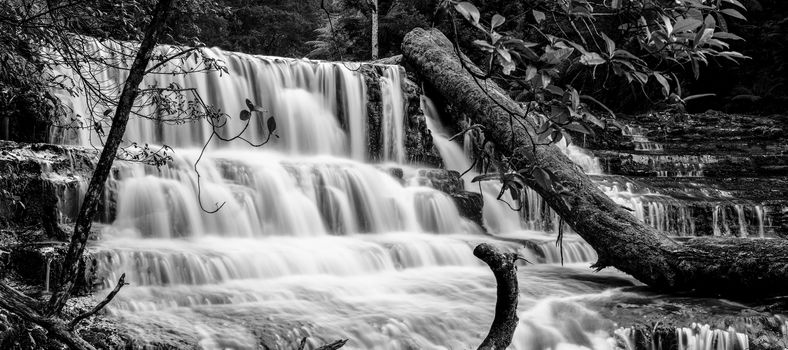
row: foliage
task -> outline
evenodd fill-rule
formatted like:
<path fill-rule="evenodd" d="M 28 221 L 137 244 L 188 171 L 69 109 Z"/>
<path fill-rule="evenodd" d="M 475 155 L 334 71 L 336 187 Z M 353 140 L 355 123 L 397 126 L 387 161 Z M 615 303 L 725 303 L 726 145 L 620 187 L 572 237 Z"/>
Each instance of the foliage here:
<path fill-rule="evenodd" d="M 335 0 L 326 3 L 324 17 L 329 16 L 330 22 L 327 18 L 323 26 L 317 30 L 317 39 L 307 42 L 314 48 L 308 55 L 312 58 L 335 60 L 368 60 L 371 56 L 371 34 L 370 30 L 372 9 L 370 3 L 365 0 Z M 404 36 L 414 28 L 422 26 L 429 26 L 429 16 L 435 7 L 432 1 L 406 0 L 378 0 L 380 56 L 385 57 L 400 54 L 400 45 Z"/>
<path fill-rule="evenodd" d="M 785 39 L 788 35 L 788 3 L 780 0 L 746 0 L 742 2 L 748 7 L 748 21 L 733 21 L 728 23 L 729 31 L 734 32 L 747 40 L 734 42 L 735 49 L 752 57 L 747 63 L 736 67 L 729 65 L 713 65 L 705 70 L 698 81 L 691 81 L 686 84 L 688 90 L 694 91 L 703 87 L 707 91 L 716 93 L 718 97 L 695 102 L 688 106 L 690 111 L 704 111 L 710 108 L 739 112 L 783 113 L 788 99 L 788 43 Z"/>
<path fill-rule="evenodd" d="M 594 128 L 607 128 L 609 124 L 620 128 L 613 112 L 593 97 L 594 89 L 584 95 L 584 91 L 618 78 L 621 83 L 637 87 L 646 96 L 655 87 L 663 99 L 678 103 L 704 96 L 700 95 L 682 98 L 680 80 L 676 77 L 685 69 L 697 80 L 701 64 L 707 64 L 712 59 L 726 59 L 736 63 L 746 57 L 738 52 L 729 50 L 729 41 L 742 40 L 736 35 L 728 32 L 726 21 L 731 18 L 745 20 L 739 11 L 745 7 L 736 0 L 681 0 L 677 2 L 664 2 L 648 0 L 618 0 L 595 3 L 585 0 L 566 0 L 550 2 L 534 2 L 523 23 L 516 23 L 517 30 L 508 31 L 506 18 L 498 13 L 484 14 L 471 2 L 458 2 L 449 0 L 442 3 L 449 16 L 458 54 L 462 52 L 460 33 L 461 28 L 455 19 L 455 13 L 464 19 L 467 29 L 464 34 L 474 38 L 472 47 L 484 54 L 471 56 L 484 67 L 482 72 L 466 67 L 476 80 L 495 78 L 526 106 L 525 116 L 510 111 L 510 124 L 518 123 L 534 130 L 535 134 L 530 141 L 533 146 L 562 142 L 571 143 L 571 134 L 594 135 Z M 501 195 L 508 189 L 515 200 L 527 179 L 531 179 L 542 187 L 560 193 L 561 185 L 553 182 L 554 175 L 539 165 L 536 159 L 526 159 L 531 167 L 513 172 L 509 164 L 521 163 L 520 160 L 497 159 L 483 148 L 478 150 L 483 161 L 495 164 L 499 174 L 481 176 L 473 181 L 497 179 L 503 183 Z M 616 27 L 599 18 L 615 18 Z M 594 109 L 604 111 L 605 115 L 597 115 Z M 527 158 L 529 154 L 513 155 Z M 530 29 L 522 31 L 523 25 Z"/>
<path fill-rule="evenodd" d="M 292 57 L 302 57 L 308 53 L 309 47 L 305 43 L 314 38 L 315 32 L 320 26 L 322 13 L 319 7 L 319 0 L 304 0 L 300 1 L 278 0 L 218 0 L 220 5 L 225 11 L 204 15 L 191 21 L 187 19 L 183 22 L 183 26 L 192 28 L 191 32 L 208 46 L 217 46 L 227 50 L 256 54 Z"/>
<path fill-rule="evenodd" d="M 107 80 L 106 75 L 121 75 L 129 71 L 144 31 L 151 19 L 155 1 L 143 0 L 118 2 L 102 0 L 74 1 L 17 0 L 0 5 L 0 57 L 4 58 L 2 68 L 2 104 L 12 107 L 15 101 L 22 101 L 25 108 L 5 108 L 7 117 L 19 119 L 15 124 L 31 119 L 44 119 L 47 123 L 39 129 L 47 133 L 46 124 L 64 128 L 89 129 L 102 136 L 106 127 L 110 124 L 121 88 L 113 79 Z M 204 0 L 181 0 L 174 19 L 166 23 L 164 40 L 172 45 L 156 48 L 147 73 L 187 74 L 199 71 L 226 70 L 219 61 L 202 54 L 203 45 L 194 33 L 183 29 L 182 22 L 191 23 L 204 16 L 214 16 L 226 10 L 215 2 Z M 132 113 L 139 117 L 151 117 L 144 109 L 155 108 L 158 113 L 152 117 L 174 120 L 192 120 L 209 116 L 211 111 L 192 90 L 172 86 L 148 86 L 142 90 Z M 57 94 L 83 95 L 92 104 L 88 115 L 64 119 L 70 112 L 71 107 L 59 104 Z M 133 152 L 128 153 L 130 159 L 142 158 L 159 164 L 161 160 L 147 147 L 135 147 Z M 27 141 L 48 141 L 45 133 Z"/>

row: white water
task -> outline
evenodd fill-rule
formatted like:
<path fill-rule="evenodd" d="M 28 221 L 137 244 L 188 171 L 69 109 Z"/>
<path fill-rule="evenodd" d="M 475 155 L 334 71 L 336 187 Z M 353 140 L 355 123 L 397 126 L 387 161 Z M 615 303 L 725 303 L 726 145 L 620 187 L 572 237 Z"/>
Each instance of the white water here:
<path fill-rule="evenodd" d="M 379 167 L 368 163 L 367 95 L 364 80 L 350 65 L 254 56 L 211 50 L 208 54 L 227 63 L 230 75 L 157 76 L 156 84 L 192 87 L 231 116 L 226 135 L 241 130 L 243 123 L 236 119 L 247 97 L 267 110 L 254 116 L 252 127 L 244 133 L 253 142 L 266 138 L 265 119 L 276 117 L 278 140 L 259 149 L 214 142 L 197 165 L 200 176 L 192 169 L 210 132 L 203 120 L 176 125 L 136 118 L 129 125 L 127 140 L 176 146 L 174 160 L 161 168 L 119 161 L 107 186 L 107 197 L 118 206 L 105 205 L 106 215 L 114 220 L 96 245 L 97 272 L 109 289 L 123 272 L 130 283 L 108 307 L 141 341 L 154 342 L 169 338 L 195 342 L 207 349 L 255 349 L 263 337 L 269 346 L 292 349 L 301 337 L 310 337 L 310 346 L 341 338 L 349 338 L 348 349 L 458 349 L 475 347 L 484 336 L 494 313 L 495 282 L 490 271 L 472 255 L 472 248 L 481 241 L 492 241 L 536 264 L 521 268 L 520 322 L 511 349 L 611 349 L 620 347 L 613 336 L 614 324 L 586 305 L 586 300 L 611 299 L 623 293 L 617 286 L 634 283 L 614 270 L 592 276 L 586 265 L 597 258 L 588 245 L 570 234 L 565 240 L 563 254 L 555 247 L 553 234 L 532 231 L 554 228 L 556 220 L 538 195 L 529 191 L 522 216 L 497 199 L 498 187 L 493 183 L 467 185 L 485 196 L 484 223 L 498 238 L 481 235 L 474 224 L 460 217 L 451 197 L 439 191 L 394 178 Z M 384 160 L 402 163 L 404 159 L 404 102 L 398 68 L 388 67 L 382 81 Z M 464 151 L 448 139 L 437 120 L 427 119 L 447 167 L 463 172 L 471 167 Z M 92 128 L 58 130 L 52 140 L 87 145 L 101 142 Z M 78 98 L 69 100 L 77 115 L 90 116 L 89 100 Z M 104 71 L 102 77 L 111 91 L 124 73 Z M 597 171 L 586 152 L 569 149 L 592 173 Z M 63 197 L 62 212 L 74 211 L 78 201 Z M 555 264 L 560 261 L 579 264 L 562 267 Z"/>
<path fill-rule="evenodd" d="M 646 137 L 642 128 L 629 126 L 625 126 L 622 130 L 622 134 L 625 136 L 628 136 L 632 138 L 636 151 L 653 152 L 663 151 L 665 147 L 661 144 L 650 140 Z"/>
<path fill-rule="evenodd" d="M 675 236 L 695 236 L 712 234 L 716 236 L 724 235 L 745 237 L 750 236 L 765 237 L 765 228 L 768 224 L 765 219 L 764 207 L 756 204 L 734 204 L 729 202 L 731 198 L 724 193 L 717 194 L 709 199 L 711 206 L 707 207 L 712 219 L 706 224 L 710 225 L 701 229 L 696 221 L 707 213 L 702 206 L 693 206 L 693 202 L 676 199 L 664 194 L 654 192 L 648 188 L 641 187 L 629 181 L 623 182 L 615 178 L 601 178 L 596 181 L 601 190 L 617 203 L 631 210 L 634 216 L 649 225 L 659 230 Z"/>
<path fill-rule="evenodd" d="M 383 107 L 382 129 L 383 147 L 383 160 L 392 161 L 399 163 L 404 163 L 406 156 L 404 146 L 404 131 L 405 105 L 400 74 L 399 67 L 395 66 L 388 66 L 381 80 L 381 88 Z"/>
<path fill-rule="evenodd" d="M 714 349 L 749 349 L 749 346 L 746 334 L 738 333 L 735 329 L 731 328 L 727 330 L 714 329 L 707 325 L 692 324 L 691 326 L 677 329 L 677 334 L 679 341 L 678 346 L 679 350 Z"/>
<path fill-rule="evenodd" d="M 485 226 L 490 232 L 499 233 L 516 232 L 525 229 L 534 229 L 536 225 L 525 227 L 520 214 L 512 208 L 519 208 L 520 204 L 507 193 L 499 200 L 498 197 L 501 185 L 500 181 L 484 181 L 473 183 L 472 179 L 480 174 L 472 168 L 472 163 L 468 158 L 465 151 L 456 143 L 449 140 L 450 136 L 440 121 L 437 109 L 428 97 L 422 95 L 422 108 L 425 112 L 427 124 L 432 133 L 434 143 L 438 149 L 444 162 L 444 167 L 449 170 L 454 170 L 464 174 L 463 179 L 468 190 L 482 194 L 484 202 L 483 213 Z M 535 192 L 530 192 L 529 202 L 543 202 Z M 522 211 L 526 213 L 535 207 L 529 205 L 527 210 Z M 539 220 L 535 216 L 532 220 Z"/>
<path fill-rule="evenodd" d="M 569 144 L 567 141 L 557 143 L 560 150 L 572 160 L 572 162 L 581 167 L 586 174 L 593 175 L 600 175 L 604 173 L 598 158 L 597 158 L 590 152 L 580 147 L 573 144 Z"/>

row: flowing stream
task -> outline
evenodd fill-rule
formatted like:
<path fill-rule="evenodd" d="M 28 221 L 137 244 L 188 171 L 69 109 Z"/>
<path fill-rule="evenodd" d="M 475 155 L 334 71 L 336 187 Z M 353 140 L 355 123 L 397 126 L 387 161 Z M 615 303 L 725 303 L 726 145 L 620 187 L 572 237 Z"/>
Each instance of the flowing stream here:
<path fill-rule="evenodd" d="M 215 73 L 156 77 L 144 84 L 190 86 L 231 116 L 226 132 L 244 130 L 238 116 L 247 98 L 266 110 L 253 116 L 251 127 L 243 132 L 253 142 L 267 138 L 266 120 L 273 115 L 278 125 L 274 142 L 258 148 L 213 140 L 200 160 L 201 149 L 211 132 L 204 120 L 175 123 L 134 117 L 125 136 L 131 141 L 174 147 L 173 160 L 160 168 L 133 162 L 117 162 L 106 192 L 116 205 L 105 205 L 105 217 L 111 222 L 93 248 L 98 259 L 97 272 L 109 289 L 123 272 L 129 283 L 108 308 L 142 342 L 180 341 L 197 343 L 205 349 L 256 349 L 263 342 L 271 348 L 294 349 L 301 337 L 309 337 L 311 346 L 341 338 L 350 338 L 347 349 L 469 349 L 481 342 L 493 318 L 496 284 L 490 270 L 472 255 L 474 245 L 490 240 L 520 254 L 533 264 L 521 266 L 520 322 L 511 349 L 610 349 L 631 347 L 628 333 L 591 306 L 594 302 L 651 298 L 631 288 L 638 283 L 613 269 L 594 274 L 587 266 L 597 258 L 593 250 L 576 235 L 566 235 L 563 256 L 554 245 L 556 219 L 535 193 L 529 193 L 526 208 L 519 214 L 497 199 L 496 184 L 471 184 L 472 173 L 465 176 L 466 188 L 484 194 L 484 224 L 492 235 L 484 234 L 478 225 L 461 217 L 451 197 L 430 187 L 428 180 L 415 178 L 414 164 L 405 164 L 404 131 L 406 105 L 398 66 L 385 67 L 381 83 L 383 156 L 386 166 L 368 161 L 368 94 L 365 78 L 354 65 L 246 55 L 213 50 L 207 54 L 226 63 L 230 74 Z M 450 142 L 428 99 L 422 102 L 434 140 L 448 169 L 467 170 L 471 161 L 458 143 Z M 699 349 L 711 349 L 718 337 L 746 345 L 746 337 L 733 332 L 686 329 L 676 330 Z M 80 145 L 98 144 L 101 137 L 91 128 L 58 130 L 52 141 Z M 596 159 L 572 145 L 565 151 L 591 173 L 602 173 Z M 83 98 L 68 99 L 75 115 L 88 116 L 93 107 Z M 116 82 L 124 75 L 107 69 L 101 79 Z M 393 166 L 406 169 L 403 179 L 392 177 L 387 169 Z M 69 200 L 61 209 L 72 212 L 77 204 Z"/>

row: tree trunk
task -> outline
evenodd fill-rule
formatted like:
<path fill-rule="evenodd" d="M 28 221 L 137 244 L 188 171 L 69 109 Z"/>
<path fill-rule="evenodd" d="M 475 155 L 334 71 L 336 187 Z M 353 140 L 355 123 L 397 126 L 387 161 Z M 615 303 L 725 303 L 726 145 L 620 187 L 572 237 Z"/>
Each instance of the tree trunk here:
<path fill-rule="evenodd" d="M 74 230 L 64 264 L 64 270 L 61 278 L 50 300 L 46 314 L 50 316 L 59 312 L 65 304 L 73 289 L 79 273 L 79 261 L 85 249 L 99 201 L 125 131 L 131 110 L 139 93 L 138 89 L 143 79 L 154 48 L 163 32 L 168 18 L 176 0 L 160 0 L 157 4 L 143 40 L 140 46 L 126 80 L 113 118 L 113 122 L 83 201 L 79 214 L 76 220 Z"/>
<path fill-rule="evenodd" d="M 371 14 L 372 18 L 371 39 L 371 60 L 377 60 L 379 56 L 379 13 L 378 0 L 371 0 L 372 8 L 372 12 Z"/>
<path fill-rule="evenodd" d="M 516 170 L 529 167 L 528 159 L 534 160 L 541 167 L 554 172 L 557 181 L 567 190 L 563 195 L 550 188 L 541 187 L 533 178 L 527 181 L 570 226 L 597 251 L 599 259 L 592 267 L 600 269 L 612 266 L 655 288 L 673 291 L 692 290 L 706 294 L 722 294 L 748 297 L 771 294 L 788 294 L 788 240 L 721 238 L 699 238 L 680 244 L 638 220 L 599 190 L 593 182 L 554 145 L 533 145 L 531 140 L 536 139 L 535 132 L 529 125 L 510 124 L 510 112 L 522 117 L 526 112 L 492 81 L 478 80 L 466 71 L 453 45 L 440 31 L 416 28 L 405 37 L 402 48 L 405 59 L 423 79 L 445 98 L 454 110 L 463 111 L 485 129 L 485 136 L 495 144 L 497 150 L 511 159 Z M 468 69 L 479 71 L 468 59 L 462 56 Z"/>
<path fill-rule="evenodd" d="M 45 329 L 52 338 L 59 340 L 72 349 L 90 350 L 95 348 L 72 331 L 78 322 L 96 313 L 110 301 L 124 284 L 123 277 L 113 292 L 103 301 L 89 312 L 79 316 L 67 324 L 56 316 L 68 300 L 78 276 L 80 260 L 84 251 L 100 197 L 123 136 L 130 113 L 138 93 L 138 88 L 144 76 L 154 48 L 163 31 L 165 23 L 170 14 L 176 0 L 160 0 L 155 7 L 152 18 L 123 88 L 115 113 L 112 126 L 84 199 L 65 260 L 62 277 L 46 308 L 42 308 L 38 301 L 28 297 L 0 281 L 0 307 L 16 315 Z"/>

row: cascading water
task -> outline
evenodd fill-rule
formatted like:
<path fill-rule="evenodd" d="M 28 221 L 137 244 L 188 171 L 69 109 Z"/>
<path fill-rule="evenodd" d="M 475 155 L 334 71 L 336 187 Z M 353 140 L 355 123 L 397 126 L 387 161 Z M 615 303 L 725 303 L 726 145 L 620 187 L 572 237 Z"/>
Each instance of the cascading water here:
<path fill-rule="evenodd" d="M 593 175 L 600 175 L 604 173 L 598 158 L 594 157 L 590 152 L 582 148 L 564 141 L 565 142 L 559 142 L 557 145 L 562 152 L 568 156 L 572 162 L 576 164 L 582 168 L 586 174 Z"/>
<path fill-rule="evenodd" d="M 650 140 L 646 137 L 643 129 L 638 127 L 626 126 L 622 129 L 622 133 L 624 136 L 628 136 L 632 138 L 636 151 L 655 152 L 664 150 L 664 146 L 661 144 Z"/>
<path fill-rule="evenodd" d="M 480 174 L 474 170 L 472 162 L 468 159 L 466 151 L 457 144 L 449 140 L 449 135 L 440 121 L 437 109 L 428 97 L 422 95 L 422 108 L 425 112 L 427 124 L 433 135 L 433 141 L 438 149 L 444 162 L 446 169 L 458 171 L 462 173 L 467 172 L 463 177 L 467 189 L 481 193 L 484 201 L 483 214 L 484 220 L 488 230 L 497 233 L 510 233 L 525 230 L 551 231 L 558 221 L 553 219 L 552 210 L 544 204 L 543 199 L 533 190 L 527 188 L 522 197 L 526 199 L 523 204 L 517 202 L 507 192 L 499 201 L 500 182 L 494 181 L 484 181 L 472 184 L 472 179 Z M 512 208 L 517 208 L 522 205 L 522 209 L 519 213 Z"/>
<path fill-rule="evenodd" d="M 164 120 L 133 118 L 126 136 L 127 140 L 175 147 L 173 160 L 160 167 L 117 161 L 107 186 L 104 218 L 111 222 L 93 247 L 97 273 L 110 288 L 121 273 L 126 273 L 128 285 L 108 307 L 141 342 L 157 343 L 168 337 L 210 349 L 255 349 L 264 340 L 267 347 L 292 349 L 301 337 L 312 337 L 309 344 L 349 337 L 348 349 L 453 349 L 476 347 L 494 316 L 495 282 L 490 271 L 471 254 L 478 242 L 493 240 L 537 265 L 521 269 L 520 322 L 511 348 L 521 350 L 573 348 L 613 349 L 621 347 L 612 335 L 615 325 L 584 304 L 585 299 L 611 298 L 634 281 L 613 270 L 594 275 L 584 266 L 558 266 L 556 262 L 579 263 L 597 259 L 589 245 L 570 234 L 565 240 L 562 254 L 554 244 L 554 235 L 541 231 L 557 222 L 541 199 L 529 191 L 524 217 L 496 199 L 499 190 L 494 183 L 466 184 L 469 191 L 479 188 L 484 198 L 484 224 L 497 238 L 479 234 L 477 225 L 461 217 L 450 195 L 391 175 L 380 166 L 366 163 L 368 154 L 366 78 L 351 65 L 235 54 L 214 49 L 206 52 L 212 58 L 226 62 L 230 74 L 157 75 L 144 83 L 195 88 L 204 99 L 232 116 L 225 133 L 239 132 L 244 124 L 236 119 L 247 98 L 264 108 L 243 135 L 255 142 L 266 138 L 265 118 L 276 118 L 278 140 L 257 149 L 214 141 L 202 157 L 200 149 L 212 130 L 203 120 L 174 124 Z M 399 67 L 388 66 L 381 80 L 383 160 L 404 164 L 404 102 Z M 447 168 L 464 171 L 472 167 L 461 147 L 449 141 L 430 102 L 425 99 L 423 108 L 430 116 L 427 121 Z M 54 131 L 53 141 L 75 144 L 99 144 L 99 135 L 87 128 Z M 82 119 L 102 109 L 84 98 L 65 100 Z M 574 159 L 582 159 L 589 173 L 602 173 L 589 154 L 571 147 L 566 151 Z M 108 89 L 117 88 L 124 73 L 107 69 L 100 74 Z M 73 212 L 80 201 L 64 196 L 58 204 L 63 214 Z M 97 46 L 100 55 L 112 57 Z"/>
<path fill-rule="evenodd" d="M 404 137 L 404 128 L 405 106 L 400 73 L 399 68 L 395 66 L 388 66 L 385 71 L 381 81 L 381 89 L 383 104 L 382 138 L 384 142 L 383 149 L 383 156 L 384 160 L 402 163 L 405 161 Z"/>

